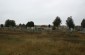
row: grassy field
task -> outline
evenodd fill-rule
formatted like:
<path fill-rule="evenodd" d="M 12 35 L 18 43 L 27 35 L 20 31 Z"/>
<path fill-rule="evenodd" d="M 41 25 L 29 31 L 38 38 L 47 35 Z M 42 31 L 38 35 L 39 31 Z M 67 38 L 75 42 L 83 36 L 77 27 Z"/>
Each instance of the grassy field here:
<path fill-rule="evenodd" d="M 10 31 L 4 32 L 6 31 L 0 31 L 0 55 L 85 55 L 85 34 L 84 34 L 77 32 L 70 33 L 64 32 L 48 32 L 36 33 L 22 32 Z"/>

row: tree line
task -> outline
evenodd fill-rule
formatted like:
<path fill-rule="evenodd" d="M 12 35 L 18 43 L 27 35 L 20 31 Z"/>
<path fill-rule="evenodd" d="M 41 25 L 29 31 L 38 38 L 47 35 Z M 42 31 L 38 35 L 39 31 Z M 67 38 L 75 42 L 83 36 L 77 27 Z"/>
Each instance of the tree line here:
<path fill-rule="evenodd" d="M 74 21 L 73 20 L 71 15 L 70 17 L 68 17 L 66 21 L 66 25 L 67 25 L 69 29 L 74 29 L 75 27 Z M 62 21 L 61 20 L 59 16 L 57 16 L 55 20 L 54 19 L 53 24 L 54 28 L 57 27 L 59 27 Z M 85 19 L 83 19 L 81 23 L 81 27 L 84 28 L 85 28 Z"/>
<path fill-rule="evenodd" d="M 1 24 L 0 26 L 3 27 L 16 27 L 17 26 L 15 21 L 13 20 L 8 19 L 8 20 L 5 21 L 5 24 Z M 33 21 L 29 21 L 29 22 L 26 23 L 28 24 L 19 24 L 20 28 L 22 26 L 30 27 L 34 27 L 34 22 Z"/>
<path fill-rule="evenodd" d="M 2 23 L 0 26 L 2 27 L 6 26 L 4 27 L 16 27 L 16 22 L 13 20 L 8 19 L 7 21 L 6 19 L 4 26 Z M 73 20 L 71 15 L 70 17 L 68 17 L 66 21 L 66 25 L 67 25 L 69 29 L 74 29 L 75 27 L 74 21 Z M 60 17 L 58 15 L 53 22 L 53 29 L 57 29 L 55 28 L 60 26 L 62 21 Z M 29 21 L 29 22 L 26 23 L 28 24 L 24 24 L 24 26 L 29 27 L 34 27 L 34 22 L 33 21 Z M 84 28 L 85 28 L 85 19 L 83 19 L 81 23 L 81 27 Z M 51 26 L 49 25 L 48 25 L 49 27 Z M 20 25 L 21 25 L 21 24 L 20 23 Z"/>

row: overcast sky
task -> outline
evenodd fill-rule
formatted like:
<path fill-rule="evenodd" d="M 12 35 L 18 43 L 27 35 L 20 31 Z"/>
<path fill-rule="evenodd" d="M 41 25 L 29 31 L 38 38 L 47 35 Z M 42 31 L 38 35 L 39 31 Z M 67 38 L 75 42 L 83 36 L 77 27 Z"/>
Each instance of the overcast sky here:
<path fill-rule="evenodd" d="M 15 20 L 17 24 L 21 23 L 25 23 L 25 24 L 29 21 L 34 21 L 36 25 L 37 24 L 52 24 L 53 20 L 57 17 L 55 16 L 59 16 L 61 18 L 62 22 L 62 24 L 65 24 L 66 22 L 67 17 L 72 16 L 73 19 L 75 24 L 77 25 L 81 25 L 80 24 L 83 18 L 85 18 L 85 0 L 0 0 L 0 24 L 5 22 L 5 20 L 10 19 L 11 19 Z"/>

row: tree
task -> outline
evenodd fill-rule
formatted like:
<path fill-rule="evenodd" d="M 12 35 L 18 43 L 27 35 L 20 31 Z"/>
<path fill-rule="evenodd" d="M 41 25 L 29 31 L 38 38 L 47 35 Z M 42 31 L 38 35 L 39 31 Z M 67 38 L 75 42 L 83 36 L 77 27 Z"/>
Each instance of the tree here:
<path fill-rule="evenodd" d="M 85 28 L 85 19 L 83 19 L 81 23 L 81 27 L 84 28 Z"/>
<path fill-rule="evenodd" d="M 22 24 L 22 27 L 26 27 L 26 25 L 24 24 Z"/>
<path fill-rule="evenodd" d="M 15 27 L 16 25 L 15 21 L 13 20 L 9 20 L 9 19 L 5 21 L 5 27 Z"/>
<path fill-rule="evenodd" d="M 61 23 L 61 21 L 60 17 L 57 16 L 53 23 L 54 27 L 59 27 Z"/>
<path fill-rule="evenodd" d="M 75 25 L 71 16 L 67 18 L 66 23 L 69 28 L 70 30 L 71 28 L 74 29 Z"/>
<path fill-rule="evenodd" d="M 1 28 L 5 27 L 3 26 L 5 25 L 1 24 Z"/>
<path fill-rule="evenodd" d="M 48 27 L 50 28 L 51 26 L 49 23 Z"/>
<path fill-rule="evenodd" d="M 20 22 L 19 27 L 26 27 L 26 25 L 25 24 L 21 24 Z"/>
<path fill-rule="evenodd" d="M 20 27 L 23 25 L 20 23 L 19 26 Z"/>
<path fill-rule="evenodd" d="M 29 28 L 34 27 L 34 23 L 35 22 L 31 21 L 27 23 L 26 26 L 27 27 L 31 27 Z"/>

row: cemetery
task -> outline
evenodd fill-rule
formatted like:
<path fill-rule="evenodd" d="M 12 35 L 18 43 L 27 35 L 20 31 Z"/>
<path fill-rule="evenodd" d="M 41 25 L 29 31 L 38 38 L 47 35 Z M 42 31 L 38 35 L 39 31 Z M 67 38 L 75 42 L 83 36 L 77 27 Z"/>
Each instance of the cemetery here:
<path fill-rule="evenodd" d="M 31 21 L 26 24 L 22 24 L 16 25 L 15 21 L 13 20 L 6 20 L 5 24 L 1 24 L 0 27 L 0 55 L 85 55 L 85 21 L 84 19 L 81 23 L 81 26 L 75 26 L 73 21 L 72 18 L 73 17 L 68 17 L 68 19 L 66 21 L 66 25 L 60 25 L 61 23 L 61 21 L 59 17 L 55 17 L 57 18 L 53 21 L 53 25 L 35 25 L 33 21 Z"/>
<path fill-rule="evenodd" d="M 85 55 L 85 0 L 0 0 L 0 55 Z"/>

